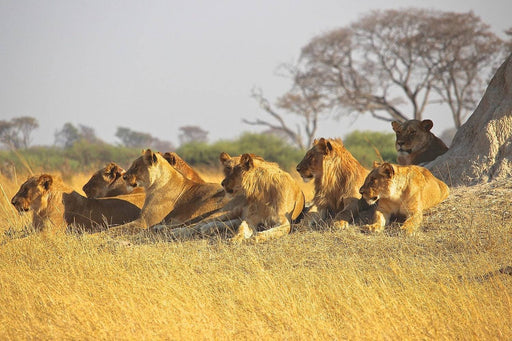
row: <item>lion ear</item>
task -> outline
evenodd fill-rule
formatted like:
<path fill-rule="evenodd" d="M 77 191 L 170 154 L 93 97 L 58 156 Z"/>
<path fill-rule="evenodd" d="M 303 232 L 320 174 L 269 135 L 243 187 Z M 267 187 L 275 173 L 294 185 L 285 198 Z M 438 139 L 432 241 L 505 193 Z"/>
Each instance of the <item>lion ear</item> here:
<path fill-rule="evenodd" d="M 329 144 L 330 146 L 330 142 L 327 142 L 324 138 L 321 138 L 317 141 L 316 145 L 321 152 L 326 155 L 328 152 L 328 148 L 327 144 Z M 331 145 L 331 150 L 332 150 L 332 146 Z"/>
<path fill-rule="evenodd" d="M 38 184 L 46 190 L 49 190 L 53 182 L 53 178 L 51 175 L 47 174 L 43 174 L 39 177 L 38 182 Z"/>
<path fill-rule="evenodd" d="M 143 156 L 144 160 L 149 164 L 152 164 L 157 162 L 157 158 L 156 154 L 151 151 L 151 149 L 146 149 Z"/>
<path fill-rule="evenodd" d="M 240 163 L 242 169 L 246 171 L 250 169 L 254 166 L 253 161 L 253 160 L 250 154 L 244 154 L 241 156 Z"/>
<path fill-rule="evenodd" d="M 373 161 L 373 167 L 374 169 L 379 167 L 382 163 L 375 161 Z"/>
<path fill-rule="evenodd" d="M 385 162 L 387 163 L 382 163 L 379 168 L 379 173 L 389 178 L 391 178 L 394 174 L 395 172 L 393 166 L 389 163 Z"/>
<path fill-rule="evenodd" d="M 105 170 L 104 174 L 110 179 L 114 180 L 120 177 L 124 171 L 124 169 L 123 169 L 115 163 L 114 162 L 110 162 L 105 168 Z"/>
<path fill-rule="evenodd" d="M 221 152 L 219 156 L 219 159 L 222 164 L 223 164 L 227 161 L 231 159 L 230 155 L 229 154 L 225 152 Z"/>
<path fill-rule="evenodd" d="M 422 128 L 427 132 L 431 130 L 433 126 L 433 121 L 428 119 L 424 120 L 421 123 Z"/>
<path fill-rule="evenodd" d="M 394 122 L 391 122 L 392 127 L 395 132 L 399 132 L 401 130 L 401 126 L 400 122 L 396 121 L 392 121 Z"/>
<path fill-rule="evenodd" d="M 173 153 L 167 152 L 164 154 L 163 155 L 164 159 L 166 159 L 171 166 L 175 166 L 177 162 L 176 157 L 177 156 Z"/>

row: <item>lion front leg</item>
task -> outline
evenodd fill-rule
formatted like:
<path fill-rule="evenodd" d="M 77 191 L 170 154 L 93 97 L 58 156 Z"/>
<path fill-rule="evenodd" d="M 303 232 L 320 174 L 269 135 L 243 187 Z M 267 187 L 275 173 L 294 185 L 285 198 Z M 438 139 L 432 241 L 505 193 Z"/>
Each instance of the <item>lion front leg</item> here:
<path fill-rule="evenodd" d="M 251 228 L 245 220 L 243 220 L 239 226 L 236 233 L 235 234 L 230 240 L 230 242 L 235 243 L 240 243 L 246 239 L 250 238 L 254 233 L 253 229 Z"/>
<path fill-rule="evenodd" d="M 273 239 L 275 239 L 283 236 L 289 234 L 291 227 L 290 221 L 283 215 L 275 226 L 267 230 L 257 232 L 250 238 L 251 242 L 258 243 Z"/>
<path fill-rule="evenodd" d="M 409 235 L 413 234 L 417 229 L 420 225 L 423 219 L 423 215 L 421 210 L 412 213 L 404 222 L 401 227 L 401 229 L 407 233 Z"/>
<path fill-rule="evenodd" d="M 355 198 L 350 198 L 345 201 L 345 208 L 341 212 L 337 213 L 333 220 L 333 227 L 340 229 L 343 229 L 348 227 L 350 223 L 354 221 L 354 219 L 358 216 L 359 208 L 359 200 Z"/>
<path fill-rule="evenodd" d="M 374 214 L 373 220 L 372 224 L 365 225 L 361 227 L 364 231 L 373 232 L 381 232 L 383 231 L 386 224 L 389 220 L 389 216 L 387 216 L 382 212 L 378 210 L 376 210 Z"/>

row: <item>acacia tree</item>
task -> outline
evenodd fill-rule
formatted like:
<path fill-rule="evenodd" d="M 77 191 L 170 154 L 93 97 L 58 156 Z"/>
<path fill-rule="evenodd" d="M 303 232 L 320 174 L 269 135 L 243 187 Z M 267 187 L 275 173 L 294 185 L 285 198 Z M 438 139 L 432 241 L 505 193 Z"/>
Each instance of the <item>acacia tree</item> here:
<path fill-rule="evenodd" d="M 276 104 L 277 110 L 271 105 L 268 99 L 264 97 L 261 89 L 252 89 L 252 96 L 259 104 L 261 108 L 273 118 L 273 122 L 263 119 L 250 120 L 244 119 L 243 122 L 252 125 L 267 126 L 269 132 L 279 136 L 284 136 L 299 148 L 304 150 L 311 145 L 316 134 L 319 120 L 329 112 L 328 98 L 322 92 L 322 87 L 315 83 L 317 78 L 303 72 L 298 67 L 291 65 L 282 65 L 281 69 L 284 75 L 292 80 L 293 85 L 291 89 L 277 100 Z M 295 129 L 291 128 L 289 124 L 282 113 L 278 110 L 297 115 L 301 123 L 296 125 Z"/>
<path fill-rule="evenodd" d="M 369 113 L 375 118 L 388 121 L 397 120 L 422 119 L 428 105 L 434 103 L 445 103 L 452 112 L 454 125 L 458 128 L 471 108 L 475 107 L 476 101 L 483 92 L 486 82 L 499 60 L 503 58 L 504 42 L 491 32 L 488 26 L 472 13 L 458 13 L 419 9 L 373 11 L 349 26 L 336 29 L 313 38 L 302 50 L 297 64 L 291 67 L 299 77 L 293 77 L 293 89 L 282 97 L 289 100 L 286 107 L 307 120 L 308 116 L 302 103 L 310 103 L 311 93 L 315 103 L 320 103 L 316 112 L 344 114 L 353 113 Z M 277 119 L 281 127 L 289 127 L 283 117 L 273 110 L 263 97 L 256 97 L 265 110 Z M 253 123 L 269 125 L 267 121 L 261 119 Z M 299 94 L 296 98 L 286 95 L 290 93 Z M 295 132 L 290 129 L 289 135 L 293 138 Z M 305 85 L 308 92 L 301 92 Z"/>
<path fill-rule="evenodd" d="M 179 135 L 180 144 L 182 145 L 187 143 L 194 142 L 204 142 L 204 143 L 208 142 L 208 132 L 197 126 L 183 126 L 178 129 L 182 132 Z"/>
<path fill-rule="evenodd" d="M 10 148 L 29 148 L 31 141 L 31 135 L 34 130 L 39 127 L 37 119 L 27 116 L 23 116 L 14 118 L 9 121 L 0 121 L 0 142 L 4 144 Z"/>
<path fill-rule="evenodd" d="M 16 131 L 17 131 L 21 147 L 24 148 L 28 148 L 31 143 L 31 135 L 34 130 L 39 127 L 38 121 L 34 117 L 26 116 L 16 117 L 11 120 Z"/>
<path fill-rule="evenodd" d="M 159 139 L 155 137 L 148 133 L 138 132 L 125 127 L 118 127 L 115 136 L 119 138 L 124 146 L 134 148 L 152 148 L 161 151 L 173 151 L 174 147 L 171 142 Z"/>
<path fill-rule="evenodd" d="M 423 30 L 428 33 L 428 43 L 421 53 L 426 66 L 433 70 L 437 76 L 433 85 L 433 89 L 440 98 L 442 103 L 446 103 L 451 111 L 454 124 L 457 129 L 461 126 L 470 112 L 474 109 L 484 90 L 485 86 L 499 64 L 505 59 L 506 44 L 491 31 L 488 25 L 482 22 L 479 17 L 470 12 L 468 13 L 436 13 L 428 18 L 426 25 Z"/>

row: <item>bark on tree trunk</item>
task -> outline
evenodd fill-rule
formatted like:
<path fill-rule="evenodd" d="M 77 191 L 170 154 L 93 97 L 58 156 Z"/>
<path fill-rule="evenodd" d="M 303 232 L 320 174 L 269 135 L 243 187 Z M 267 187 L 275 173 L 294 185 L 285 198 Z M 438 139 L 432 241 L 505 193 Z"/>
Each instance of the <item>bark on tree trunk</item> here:
<path fill-rule="evenodd" d="M 472 185 L 512 176 L 512 54 L 507 59 L 499 68 L 491 80 L 482 99 L 475 110 L 466 123 L 461 126 L 454 137 L 451 147 L 447 152 L 426 165 L 435 175 L 451 186 Z"/>

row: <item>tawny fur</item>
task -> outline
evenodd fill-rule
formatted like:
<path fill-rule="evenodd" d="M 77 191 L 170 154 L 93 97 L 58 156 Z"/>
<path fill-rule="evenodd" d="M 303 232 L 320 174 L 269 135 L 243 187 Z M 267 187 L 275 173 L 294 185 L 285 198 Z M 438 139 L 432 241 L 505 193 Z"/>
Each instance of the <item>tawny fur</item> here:
<path fill-rule="evenodd" d="M 401 228 L 409 234 L 413 233 L 421 224 L 423 217 L 423 211 L 432 207 L 438 204 L 448 197 L 449 193 L 449 188 L 445 183 L 433 176 L 429 170 L 423 167 L 413 165 L 405 166 L 396 165 L 388 163 L 375 163 L 374 168 L 369 174 L 360 190 L 363 197 L 370 205 L 377 203 L 377 207 L 374 216 L 373 223 L 364 227 L 369 231 L 382 231 L 389 222 L 392 216 L 404 216 L 405 220 Z"/>
<path fill-rule="evenodd" d="M 238 195 L 243 195 L 247 203 L 242 213 L 242 223 L 232 240 L 237 242 L 247 239 L 256 242 L 260 242 L 280 237 L 290 232 L 291 222 L 301 214 L 305 205 L 304 196 L 299 186 L 288 173 L 279 168 L 276 164 L 259 160 L 255 162 L 253 157 L 249 154 L 244 154 L 231 173 L 224 179 L 222 183 L 226 191 Z M 260 231 L 261 227 L 265 231 Z"/>
<path fill-rule="evenodd" d="M 396 121 L 392 122 L 392 127 L 396 134 L 396 138 L 395 147 L 397 151 L 397 162 L 401 165 L 416 165 L 431 161 L 446 152 L 448 148 L 443 141 L 436 136 L 430 131 L 433 126 L 432 120 L 409 120 L 402 123 Z"/>
<path fill-rule="evenodd" d="M 149 149 L 144 151 L 142 156 L 136 159 L 123 176 L 129 186 L 145 188 L 146 197 L 140 216 L 134 221 L 117 228 L 111 233 L 135 233 L 163 222 L 169 225 L 178 225 L 199 217 L 205 217 L 221 209 L 228 201 L 222 188 L 219 184 L 207 183 L 197 183 L 187 178 L 173 167 L 158 153 L 154 153 Z"/>
<path fill-rule="evenodd" d="M 345 227 L 352 219 L 358 215 L 359 208 L 359 189 L 363 183 L 366 176 L 369 172 L 366 168 L 362 166 L 344 146 L 341 139 L 327 139 L 322 138 L 314 141 L 312 148 L 308 150 L 302 161 L 297 165 L 297 170 L 302 177 L 304 181 L 314 180 L 314 192 L 313 203 L 317 208 L 320 215 L 320 220 L 329 223 L 334 223 L 340 227 Z"/>
<path fill-rule="evenodd" d="M 94 198 L 111 197 L 126 194 L 144 192 L 143 188 L 138 188 L 134 189 L 127 185 L 123 177 L 125 170 L 115 163 L 111 161 L 108 165 L 94 173 L 88 182 L 83 186 L 83 190 L 89 198 Z M 205 182 L 195 170 L 185 161 L 174 152 L 166 152 L 163 156 L 175 169 L 183 174 L 187 178 L 198 183 L 203 183 Z"/>
<path fill-rule="evenodd" d="M 32 224 L 36 230 L 58 230 L 63 231 L 69 225 L 88 231 L 95 231 L 111 225 L 119 225 L 135 219 L 139 214 L 145 196 L 139 194 L 125 195 L 116 198 L 92 199 L 84 197 L 65 184 L 59 176 L 47 174 L 30 177 L 20 188 L 11 201 L 19 212 L 32 210 L 33 218 Z"/>

